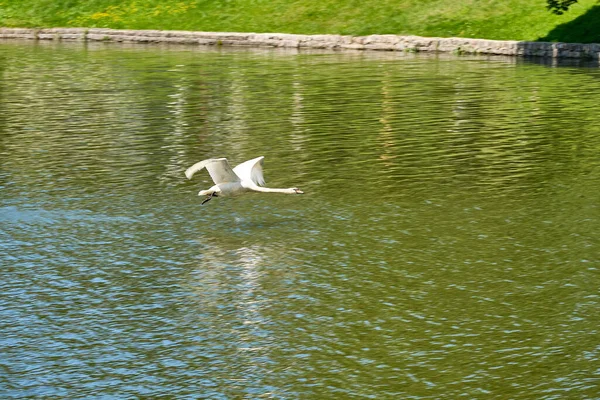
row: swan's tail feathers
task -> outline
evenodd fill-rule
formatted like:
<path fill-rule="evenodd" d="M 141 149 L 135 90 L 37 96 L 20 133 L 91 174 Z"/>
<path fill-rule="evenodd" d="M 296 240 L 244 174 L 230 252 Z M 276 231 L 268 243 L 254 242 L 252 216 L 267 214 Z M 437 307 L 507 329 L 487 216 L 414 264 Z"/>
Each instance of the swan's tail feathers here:
<path fill-rule="evenodd" d="M 189 179 L 191 179 L 195 173 L 203 169 L 204 169 L 207 164 L 207 163 L 212 160 L 208 159 L 210 160 L 205 160 L 198 162 L 190 167 L 185 171 L 185 176 Z"/>

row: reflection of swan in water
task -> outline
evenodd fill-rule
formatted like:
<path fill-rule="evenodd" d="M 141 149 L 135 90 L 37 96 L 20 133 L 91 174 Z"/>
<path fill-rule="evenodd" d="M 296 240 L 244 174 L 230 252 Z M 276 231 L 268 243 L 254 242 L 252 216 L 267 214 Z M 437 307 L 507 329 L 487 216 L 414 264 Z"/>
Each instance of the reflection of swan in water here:
<path fill-rule="evenodd" d="M 202 203 L 203 204 L 209 201 L 212 197 L 229 196 L 237 195 L 246 192 L 280 193 L 289 194 L 302 194 L 303 192 L 297 188 L 280 189 L 261 187 L 264 183 L 262 166 L 265 158 L 261 156 L 242 163 L 232 169 L 229 164 L 226 158 L 209 159 L 198 162 L 185 171 L 185 175 L 189 180 L 197 172 L 206 168 L 215 184 L 209 190 L 201 190 L 198 194 L 208 196 Z"/>
<path fill-rule="evenodd" d="M 217 339 L 226 341 L 226 346 L 232 348 L 236 358 L 237 366 L 249 370 L 249 378 L 260 380 L 266 375 L 265 360 L 270 359 L 273 345 L 270 328 L 271 320 L 268 312 L 275 302 L 265 293 L 269 289 L 270 277 L 269 266 L 274 262 L 272 258 L 279 259 L 281 254 L 270 254 L 272 249 L 257 245 L 244 246 L 237 241 L 224 236 L 215 238 L 205 237 L 207 246 L 202 250 L 202 256 L 197 268 L 189 270 L 193 274 L 185 282 L 191 285 L 190 293 L 194 292 L 193 301 L 197 306 L 200 314 L 206 318 L 205 323 L 215 328 L 213 332 Z M 267 283 L 267 288 L 263 287 L 265 279 Z"/>

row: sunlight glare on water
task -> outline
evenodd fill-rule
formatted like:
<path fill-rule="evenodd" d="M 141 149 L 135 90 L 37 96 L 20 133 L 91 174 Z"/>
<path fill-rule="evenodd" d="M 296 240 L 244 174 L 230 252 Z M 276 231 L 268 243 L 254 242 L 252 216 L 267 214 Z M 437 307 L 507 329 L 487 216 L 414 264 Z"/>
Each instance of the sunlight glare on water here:
<path fill-rule="evenodd" d="M 0 43 L 0 398 L 138 398 L 164 396 L 193 399 L 330 398 L 418 399 L 459 398 L 537 399 L 596 398 L 600 392 L 599 326 L 600 136 L 600 70 L 583 66 L 553 66 L 523 59 L 438 56 L 392 53 L 345 53 L 123 45 L 14 42 Z M 267 187 L 301 187 L 305 196 L 255 194 L 233 199 L 214 199 L 202 207 L 197 192 L 213 185 L 205 171 L 187 181 L 182 173 L 197 160 L 225 156 L 234 164 L 264 154 Z"/>

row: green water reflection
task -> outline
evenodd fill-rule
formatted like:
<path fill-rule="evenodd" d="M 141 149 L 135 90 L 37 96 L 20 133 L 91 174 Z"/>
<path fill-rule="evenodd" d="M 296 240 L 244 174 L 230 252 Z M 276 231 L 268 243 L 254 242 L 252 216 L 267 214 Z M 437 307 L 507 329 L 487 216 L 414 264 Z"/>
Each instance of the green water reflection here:
<path fill-rule="evenodd" d="M 595 111 L 600 98 L 600 72 L 594 68 L 547 65 L 516 59 L 365 53 L 292 52 L 171 47 L 2 42 L 0 46 L 0 279 L 0 394 L 3 398 L 58 397 L 62 398 L 172 396 L 179 398 L 513 398 L 530 399 L 595 398 L 599 392 L 599 288 L 600 115 Z M 210 185 L 208 175 L 186 182 L 182 171 L 200 159 L 223 156 L 237 163 L 264 154 L 265 176 L 269 187 L 299 186 L 306 196 L 254 195 L 237 199 L 217 199 L 201 207 L 197 191 Z"/>

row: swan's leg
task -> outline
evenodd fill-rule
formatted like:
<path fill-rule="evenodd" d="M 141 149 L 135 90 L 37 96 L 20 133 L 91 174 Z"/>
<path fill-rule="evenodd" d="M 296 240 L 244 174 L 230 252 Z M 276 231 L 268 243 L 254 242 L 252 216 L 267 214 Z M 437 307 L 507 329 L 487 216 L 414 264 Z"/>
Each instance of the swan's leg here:
<path fill-rule="evenodd" d="M 214 192 L 209 195 L 208 194 L 206 199 L 202 201 L 201 205 L 203 205 L 207 202 L 210 201 L 213 197 L 217 197 L 219 196 L 215 193 L 217 192 Z"/>
<path fill-rule="evenodd" d="M 207 195 L 207 198 L 202 201 L 201 205 L 203 205 L 209 201 L 211 200 L 214 195 L 214 193 L 209 194 L 211 195 Z"/>

